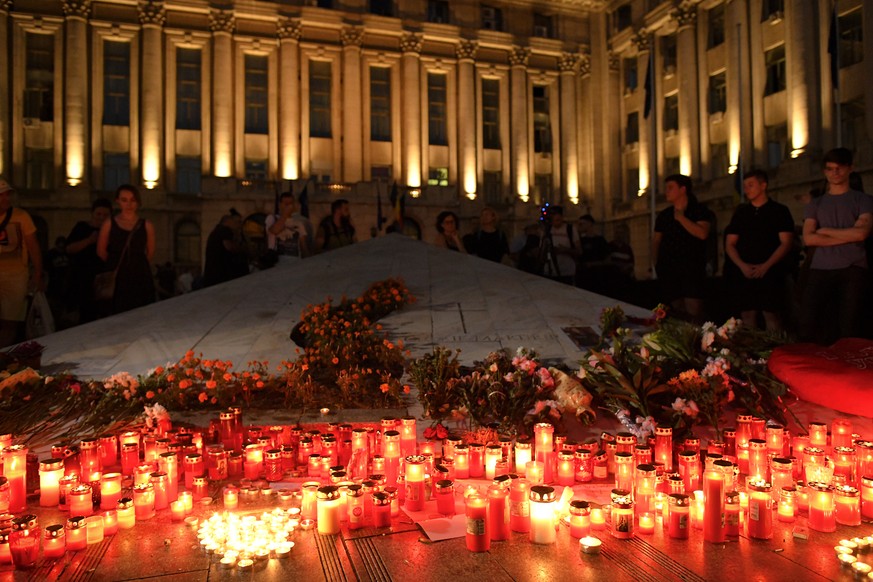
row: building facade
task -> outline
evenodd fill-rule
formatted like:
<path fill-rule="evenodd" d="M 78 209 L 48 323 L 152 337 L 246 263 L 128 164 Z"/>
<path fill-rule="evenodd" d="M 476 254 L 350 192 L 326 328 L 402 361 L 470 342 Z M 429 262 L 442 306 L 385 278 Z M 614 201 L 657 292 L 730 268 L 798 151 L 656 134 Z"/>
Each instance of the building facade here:
<path fill-rule="evenodd" d="M 142 186 L 145 214 L 157 224 L 159 260 L 194 267 L 200 262 L 205 235 L 231 206 L 252 219 L 251 237 L 257 238 L 257 220 L 272 211 L 277 191 L 306 189 L 315 221 L 325 214 L 332 198 L 350 198 L 361 239 L 378 232 L 377 214 L 391 215 L 389 192 L 395 181 L 406 200 L 406 213 L 429 240 L 435 215 L 446 208 L 473 219 L 484 205 L 496 206 L 510 232 L 537 218 L 542 203 L 563 203 L 573 218 L 589 211 L 603 222 L 608 237 L 618 230 L 628 233 L 637 255 L 637 275 L 646 275 L 652 209 L 662 177 L 677 171 L 694 176 L 701 198 L 727 217 L 737 201 L 732 173 L 753 166 L 770 169 L 776 195 L 799 215 L 801 195 L 820 179 L 820 154 L 838 143 L 856 149 L 859 169 L 873 168 L 873 90 L 862 82 L 872 76 L 873 11 L 857 0 L 628 0 L 495 1 L 433 0 L 316 0 L 209 2 L 198 0 L 0 0 L 0 95 L 0 172 L 19 188 L 19 204 L 38 216 L 46 241 L 64 233 L 87 213 L 91 201 L 127 181 Z M 836 35 L 828 38 L 834 11 Z"/>

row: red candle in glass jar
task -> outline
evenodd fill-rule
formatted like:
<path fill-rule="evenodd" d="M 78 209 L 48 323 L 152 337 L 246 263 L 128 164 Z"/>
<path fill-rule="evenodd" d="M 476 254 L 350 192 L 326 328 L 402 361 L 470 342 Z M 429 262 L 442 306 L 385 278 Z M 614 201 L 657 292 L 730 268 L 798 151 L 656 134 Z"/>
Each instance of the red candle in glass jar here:
<path fill-rule="evenodd" d="M 771 539 L 773 531 L 772 500 L 770 493 L 771 487 L 769 483 L 758 480 L 748 482 L 748 502 L 749 504 L 747 526 L 748 534 L 750 538 L 759 539 Z"/>
<path fill-rule="evenodd" d="M 469 478 L 479 478 L 484 477 L 485 473 L 485 449 L 484 445 L 474 443 L 469 445 Z"/>
<path fill-rule="evenodd" d="M 41 530 L 36 515 L 23 515 L 13 520 L 13 529 L 9 536 L 9 547 L 16 569 L 28 569 L 34 567 L 39 557 Z"/>
<path fill-rule="evenodd" d="M 863 517 L 869 519 L 873 519 L 873 476 L 869 476 L 861 478 L 861 512 Z"/>
<path fill-rule="evenodd" d="M 654 456 L 656 462 L 662 463 L 666 472 L 671 472 L 673 468 L 672 428 L 659 426 L 655 428 L 655 441 Z"/>
<path fill-rule="evenodd" d="M 118 473 L 106 473 L 101 477 L 100 484 L 101 495 L 100 500 L 100 505 L 101 509 L 106 510 L 115 509 L 121 497 L 122 474 Z"/>
<path fill-rule="evenodd" d="M 529 497 L 530 487 L 530 483 L 526 478 L 513 479 L 510 486 L 510 529 L 515 532 L 522 533 L 526 533 L 530 531 L 530 502 Z"/>
<path fill-rule="evenodd" d="M 487 500 L 479 494 L 473 494 L 465 498 L 466 533 L 465 538 L 467 549 L 472 552 L 484 552 L 490 550 L 490 534 L 488 526 L 487 511 L 488 507 Z"/>
<path fill-rule="evenodd" d="M 861 524 L 860 493 L 857 488 L 847 485 L 841 485 L 834 488 L 835 515 L 836 523 L 849 526 L 857 526 Z"/>
<path fill-rule="evenodd" d="M 823 532 L 832 532 L 836 530 L 836 524 L 834 494 L 832 486 L 822 483 L 812 482 L 808 484 L 809 494 L 809 517 L 808 522 L 810 529 Z"/>
<path fill-rule="evenodd" d="M 510 515 L 509 488 L 499 485 L 491 485 L 488 490 L 488 498 L 489 534 L 492 541 L 506 540 L 510 538 Z"/>
<path fill-rule="evenodd" d="M 43 555 L 45 559 L 55 559 L 64 557 L 66 549 L 66 539 L 64 526 L 59 524 L 54 524 L 46 527 L 44 531 L 43 546 Z"/>
<path fill-rule="evenodd" d="M 570 515 L 569 519 L 570 533 L 571 537 L 579 539 L 590 535 L 591 526 L 590 515 L 591 510 L 590 505 L 587 501 L 579 500 L 571 500 L 569 507 L 569 511 Z"/>
<path fill-rule="evenodd" d="M 425 487 L 425 457 L 418 455 L 412 455 L 405 458 L 405 503 L 407 508 L 411 511 L 422 511 L 426 500 Z"/>
<path fill-rule="evenodd" d="M 67 551 L 77 551 L 84 550 L 87 546 L 87 531 L 85 517 L 79 516 L 75 516 L 67 519 L 65 534 Z"/>
<path fill-rule="evenodd" d="M 725 535 L 735 537 L 740 535 L 740 493 L 735 491 L 729 491 L 725 497 Z"/>
<path fill-rule="evenodd" d="M 27 465 L 26 461 L 28 449 L 22 445 L 13 445 L 2 449 L 3 467 L 3 473 L 7 480 L 9 489 L 9 506 L 8 511 L 12 513 L 22 513 L 26 508 L 26 473 Z"/>
<path fill-rule="evenodd" d="M 454 481 L 444 479 L 436 482 L 435 487 L 435 494 L 437 510 L 443 517 L 451 517 L 455 514 Z"/>
<path fill-rule="evenodd" d="M 719 471 L 710 470 L 705 472 L 703 476 L 704 508 L 703 525 L 704 541 L 720 543 L 725 541 L 724 523 L 725 519 L 725 507 L 724 500 L 725 486 L 723 476 Z"/>
<path fill-rule="evenodd" d="M 690 524 L 690 496 L 680 493 L 673 493 L 668 495 L 667 528 L 668 537 L 676 539 L 687 539 L 689 536 Z"/>
<path fill-rule="evenodd" d="M 204 475 L 204 463 L 202 455 L 195 453 L 185 455 L 184 460 L 184 465 L 185 469 L 184 473 L 185 483 L 185 487 L 190 490 L 193 489 L 194 478 L 198 476 Z"/>
<path fill-rule="evenodd" d="M 575 465 L 575 453 L 568 451 L 561 451 L 557 453 L 557 484 L 563 486 L 572 486 L 575 481 L 576 466 Z"/>

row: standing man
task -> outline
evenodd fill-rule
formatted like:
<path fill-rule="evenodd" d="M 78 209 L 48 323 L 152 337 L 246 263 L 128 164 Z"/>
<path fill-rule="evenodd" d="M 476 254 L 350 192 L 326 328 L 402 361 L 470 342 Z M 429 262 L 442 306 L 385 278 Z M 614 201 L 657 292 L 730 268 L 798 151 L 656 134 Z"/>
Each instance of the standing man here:
<path fill-rule="evenodd" d="M 348 200 L 338 199 L 331 203 L 331 215 L 324 218 L 318 227 L 316 246 L 319 252 L 336 249 L 356 243 L 355 229 L 350 220 L 350 206 Z"/>
<path fill-rule="evenodd" d="M 209 235 L 206 246 L 203 276 L 203 288 L 229 281 L 242 276 L 248 274 L 248 261 L 245 251 L 239 243 L 242 224 L 242 218 L 233 208 L 230 213 L 222 217 L 220 222 Z"/>
<path fill-rule="evenodd" d="M 75 300 L 79 315 L 78 323 L 86 323 L 97 319 L 100 314 L 99 308 L 93 297 L 93 283 L 96 276 L 103 268 L 103 262 L 97 255 L 96 249 L 99 232 L 102 225 L 112 215 L 112 204 L 107 198 L 99 198 L 92 203 L 91 210 L 91 218 L 87 221 L 80 221 L 76 223 L 67 238 L 67 245 L 66 250 L 71 259 L 71 266 Z"/>
<path fill-rule="evenodd" d="M 5 180 L 0 178 L 0 347 L 5 347 L 18 341 L 22 334 L 27 308 L 28 279 L 32 289 L 42 290 L 42 258 L 36 235 L 36 229 L 29 214 L 20 208 L 13 208 L 11 198 L 13 187 Z M 32 268 L 32 272 L 28 273 L 29 264 Z"/>
<path fill-rule="evenodd" d="M 780 306 L 786 303 L 785 283 L 787 274 L 785 259 L 791 251 L 794 239 L 794 221 L 787 207 L 769 198 L 767 191 L 768 177 L 764 170 L 756 169 L 746 174 L 743 182 L 744 192 L 748 201 L 737 208 L 726 230 L 725 250 L 728 257 L 736 266 L 739 271 L 732 282 L 733 296 L 739 308 L 745 325 L 756 328 L 758 311 L 762 312 L 767 330 L 776 331 L 782 329 L 779 317 Z"/>
<path fill-rule="evenodd" d="M 556 205 L 546 207 L 545 214 L 544 231 L 542 239 L 541 251 L 543 255 L 545 273 L 550 278 L 571 285 L 575 283 L 576 267 L 576 259 L 579 254 L 576 243 L 576 237 L 571 223 L 565 220 L 563 207 Z"/>
<path fill-rule="evenodd" d="M 713 220 L 711 212 L 698 202 L 692 190 L 692 180 L 683 174 L 674 174 L 665 178 L 665 194 L 670 206 L 661 211 L 656 218 L 653 238 L 652 255 L 664 299 L 678 312 L 686 315 L 693 321 L 699 323 L 703 316 L 706 276 L 707 240 Z"/>
<path fill-rule="evenodd" d="M 275 251 L 280 255 L 304 258 L 310 255 L 310 240 L 305 218 L 296 214 L 296 204 L 293 194 L 289 191 L 281 194 L 279 200 L 279 213 L 267 217 L 265 223 L 269 249 Z"/>
<path fill-rule="evenodd" d="M 849 187 L 849 179 L 853 165 L 853 155 L 847 148 L 836 148 L 824 155 L 823 168 L 828 187 L 824 195 L 813 200 L 806 206 L 803 227 L 803 239 L 806 247 L 815 248 L 801 304 L 800 333 L 803 340 L 830 343 L 841 337 L 857 336 L 861 333 L 860 325 L 867 275 L 867 260 L 864 241 L 870 235 L 873 216 L 873 198 Z"/>

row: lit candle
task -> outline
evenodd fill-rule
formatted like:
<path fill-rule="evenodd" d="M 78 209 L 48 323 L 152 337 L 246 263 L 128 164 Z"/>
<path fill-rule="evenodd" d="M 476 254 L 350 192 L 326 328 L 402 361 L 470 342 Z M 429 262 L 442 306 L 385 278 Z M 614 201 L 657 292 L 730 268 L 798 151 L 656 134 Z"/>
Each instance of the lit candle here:
<path fill-rule="evenodd" d="M 687 539 L 689 536 L 690 522 L 689 524 L 690 504 L 690 498 L 687 494 L 673 493 L 668 495 L 668 506 L 667 533 L 670 538 L 681 539 Z"/>
<path fill-rule="evenodd" d="M 757 479 L 767 481 L 769 478 L 769 461 L 767 451 L 767 444 L 766 440 L 760 439 L 751 439 L 749 442 L 749 458 L 748 475 Z"/>
<path fill-rule="evenodd" d="M 43 556 L 47 559 L 54 559 L 61 558 L 65 555 L 66 547 L 66 539 L 64 526 L 59 524 L 54 524 L 46 527 L 44 531 L 43 546 Z"/>
<path fill-rule="evenodd" d="M 192 513 L 193 509 L 193 493 L 186 491 L 179 493 L 178 500 L 183 503 L 186 515 Z"/>
<path fill-rule="evenodd" d="M 40 462 L 39 470 L 40 486 L 40 506 L 45 507 L 53 507 L 58 505 L 60 500 L 60 480 L 64 475 L 64 463 L 63 459 L 45 459 Z"/>
<path fill-rule="evenodd" d="M 782 425 L 775 423 L 770 423 L 766 425 L 766 438 L 767 448 L 770 454 L 780 456 L 783 454 L 784 446 L 784 428 Z"/>
<path fill-rule="evenodd" d="M 654 512 L 654 503 L 656 472 L 656 467 L 651 464 L 641 464 L 636 467 L 635 476 L 634 490 L 635 510 L 637 515 Z"/>
<path fill-rule="evenodd" d="M 135 517 L 136 521 L 142 521 L 154 517 L 155 513 L 155 500 L 154 485 L 150 483 L 139 485 L 135 485 L 133 490 L 134 498 Z"/>
<path fill-rule="evenodd" d="M 470 477 L 469 464 L 469 447 L 465 444 L 456 444 L 453 449 L 453 457 L 455 476 L 458 479 L 466 479 Z"/>
<path fill-rule="evenodd" d="M 302 484 L 301 489 L 302 496 L 301 507 L 301 518 L 306 519 L 317 519 L 317 492 L 320 484 L 318 482 L 310 481 Z"/>
<path fill-rule="evenodd" d="M 349 485 L 346 494 L 346 512 L 348 524 L 348 529 L 353 530 L 360 529 L 364 524 L 364 513 L 362 485 Z"/>
<path fill-rule="evenodd" d="M 194 478 L 204 474 L 204 463 L 202 455 L 198 453 L 186 454 L 184 460 L 184 471 L 185 487 L 188 489 L 193 489 Z"/>
<path fill-rule="evenodd" d="M 13 445 L 5 447 L 2 451 L 3 465 L 3 474 L 7 480 L 9 488 L 9 506 L 8 511 L 11 513 L 22 513 L 26 508 L 26 460 L 28 449 L 22 445 Z"/>
<path fill-rule="evenodd" d="M 556 498 L 554 488 L 547 486 L 533 486 L 530 490 L 530 527 L 529 538 L 531 542 L 539 544 L 550 544 L 555 543 L 556 539 L 554 504 Z"/>
<path fill-rule="evenodd" d="M 185 515 L 185 504 L 181 501 L 177 500 L 170 503 L 171 515 L 172 521 L 176 522 L 180 522 L 184 519 Z"/>
<path fill-rule="evenodd" d="M 383 435 L 383 455 L 385 459 L 385 470 L 386 484 L 391 485 L 396 485 L 398 480 L 400 461 L 401 456 L 400 433 L 395 430 L 388 430 Z"/>
<path fill-rule="evenodd" d="M 827 447 L 827 424 L 820 422 L 810 422 L 808 425 L 808 430 L 811 446 L 823 449 Z"/>
<path fill-rule="evenodd" d="M 100 504 L 101 509 L 106 510 L 115 509 L 121 496 L 122 475 L 119 473 L 106 473 L 101 477 L 100 484 L 100 491 L 101 495 Z"/>
<path fill-rule="evenodd" d="M 469 447 L 469 474 L 470 478 L 480 478 L 485 476 L 485 448 L 483 445 L 476 443 L 472 443 Z"/>
<path fill-rule="evenodd" d="M 873 476 L 869 476 L 861 478 L 861 508 L 862 516 L 868 519 L 873 519 Z"/>
<path fill-rule="evenodd" d="M 92 489 L 90 484 L 81 484 L 71 488 L 68 498 L 71 516 L 81 516 L 86 517 L 91 515 L 93 511 L 92 496 Z"/>
<path fill-rule="evenodd" d="M 633 537 L 634 529 L 634 502 L 627 491 L 613 490 L 612 494 L 611 517 L 611 532 L 613 536 L 619 539 L 629 539 Z"/>
<path fill-rule="evenodd" d="M 153 486 L 154 496 L 154 510 L 162 510 L 167 508 L 170 502 L 168 488 L 167 474 L 158 470 L 150 475 L 150 482 Z"/>
<path fill-rule="evenodd" d="M 772 535 L 773 524 L 772 523 L 772 511 L 771 507 L 772 501 L 770 494 L 771 487 L 769 483 L 761 480 L 753 480 L 748 483 L 749 494 L 748 501 L 749 505 L 748 514 L 749 518 L 747 524 L 748 533 L 749 537 L 756 539 L 770 539 Z"/>
<path fill-rule="evenodd" d="M 659 426 L 655 428 L 655 447 L 654 449 L 655 461 L 663 464 L 665 472 L 672 472 L 673 464 L 672 428 Z"/>
<path fill-rule="evenodd" d="M 489 527 L 489 534 L 492 541 L 497 541 L 510 539 L 510 514 L 508 497 L 510 492 L 508 480 L 503 482 L 506 486 L 494 484 L 489 487 L 488 492 L 488 499 L 489 507 L 488 511 Z"/>
<path fill-rule="evenodd" d="M 117 512 L 118 527 L 121 529 L 131 529 L 135 524 L 136 519 L 133 499 L 126 497 L 119 500 L 116 512 Z"/>
<path fill-rule="evenodd" d="M 526 470 L 525 472 L 527 480 L 531 483 L 535 485 L 544 483 L 544 463 L 541 461 L 529 461 L 526 465 Z"/>
<path fill-rule="evenodd" d="M 580 549 L 581 553 L 586 554 L 599 554 L 602 543 L 598 538 L 589 536 L 580 539 Z"/>
<path fill-rule="evenodd" d="M 87 530 L 85 517 L 81 516 L 75 516 L 68 519 L 66 523 L 66 530 L 65 534 L 66 542 L 66 550 L 71 551 L 78 551 L 86 549 L 87 545 Z"/>
<path fill-rule="evenodd" d="M 416 425 L 416 419 L 413 417 L 404 417 L 400 419 L 401 447 L 401 454 L 407 456 L 416 454 L 416 442 L 417 438 Z"/>
<path fill-rule="evenodd" d="M 553 481 L 554 464 L 555 460 L 554 453 L 554 426 L 548 423 L 538 423 L 534 425 L 535 445 L 535 460 L 543 463 L 543 468 L 542 483 L 550 483 Z"/>
<path fill-rule="evenodd" d="M 105 435 L 100 437 L 99 442 L 102 466 L 107 468 L 116 465 L 118 456 L 118 438 L 114 435 Z"/>
<path fill-rule="evenodd" d="M 254 445 L 247 445 L 245 449 L 245 453 L 244 474 L 247 479 L 255 480 L 259 478 L 263 472 L 263 450 L 260 445 L 252 444 Z"/>
<path fill-rule="evenodd" d="M 101 515 L 103 519 L 104 536 L 108 536 L 116 534 L 119 526 L 118 523 L 117 510 L 114 509 L 110 510 L 102 511 Z"/>
<path fill-rule="evenodd" d="M 570 533 L 571 537 L 580 539 L 586 537 L 590 534 L 591 526 L 591 521 L 590 516 L 591 510 L 590 505 L 587 501 L 577 500 L 572 500 L 569 505 L 569 519 Z"/>
<path fill-rule="evenodd" d="M 834 488 L 835 513 L 835 521 L 839 524 L 851 526 L 857 526 L 861 524 L 860 498 L 860 493 L 857 488 L 847 485 L 841 485 Z"/>
<path fill-rule="evenodd" d="M 373 526 L 377 528 L 383 528 L 390 527 L 391 523 L 391 497 L 387 491 L 374 492 L 372 496 L 373 511 Z"/>
<path fill-rule="evenodd" d="M 405 497 L 405 503 L 408 510 L 413 511 L 422 511 L 426 500 L 425 485 L 425 457 L 420 455 L 406 456 L 405 463 L 405 482 L 406 486 Z"/>
<path fill-rule="evenodd" d="M 527 463 L 532 460 L 531 451 L 531 443 L 528 441 L 517 441 L 515 445 L 515 470 L 517 474 L 523 477 L 526 476 L 526 471 Z"/>
<path fill-rule="evenodd" d="M 770 459 L 770 467 L 771 477 L 770 479 L 774 501 L 778 501 L 781 492 L 784 487 L 792 487 L 795 482 L 793 475 L 793 460 L 789 458 L 774 457 Z"/>
<path fill-rule="evenodd" d="M 632 491 L 634 484 L 633 478 L 634 476 L 634 458 L 632 453 L 624 452 L 617 452 L 615 455 L 615 488 L 623 490 Z"/>
<path fill-rule="evenodd" d="M 435 494 L 437 510 L 443 517 L 450 517 L 455 515 L 454 482 L 450 480 L 440 480 L 435 483 Z"/>
<path fill-rule="evenodd" d="M 319 534 L 326 535 L 333 535 L 340 533 L 340 509 L 341 497 L 338 486 L 326 486 L 317 489 L 317 529 Z"/>
<path fill-rule="evenodd" d="M 823 532 L 831 532 L 836 531 L 835 505 L 833 488 L 824 483 L 808 482 L 809 492 L 809 518 L 808 522 L 810 529 Z"/>
<path fill-rule="evenodd" d="M 838 417 L 838 418 L 833 419 L 831 426 L 831 438 L 833 447 L 853 447 L 852 435 L 853 429 L 853 424 L 851 420 L 847 418 Z"/>
<path fill-rule="evenodd" d="M 526 533 L 530 531 L 530 481 L 525 478 L 520 478 L 511 480 L 510 491 L 510 529 L 515 532 Z"/>
<path fill-rule="evenodd" d="M 88 438 L 81 441 L 78 457 L 81 471 L 80 475 L 91 475 L 102 472 L 102 459 L 100 454 L 98 438 Z"/>
<path fill-rule="evenodd" d="M 104 537 L 104 524 L 102 515 L 91 515 L 86 518 L 86 534 L 87 544 L 93 544 L 102 542 Z"/>
<path fill-rule="evenodd" d="M 488 529 L 487 510 L 488 506 L 485 498 L 477 494 L 466 496 L 465 501 L 466 531 L 465 540 L 468 551 L 475 552 L 484 552 L 490 550 L 490 533 Z"/>
<path fill-rule="evenodd" d="M 796 488 L 792 486 L 788 486 L 780 488 L 780 497 L 778 502 L 777 517 L 780 522 L 789 523 L 794 522 L 796 510 Z"/>
<path fill-rule="evenodd" d="M 692 451 L 683 451 L 679 453 L 679 474 L 682 476 L 686 494 L 698 489 L 700 481 L 700 468 L 699 453 Z"/>
<path fill-rule="evenodd" d="M 597 530 L 597 531 L 605 529 L 606 525 L 606 520 L 604 512 L 602 508 L 592 508 L 590 512 L 590 518 L 591 526 L 592 530 Z"/>
<path fill-rule="evenodd" d="M 845 484 L 854 486 L 856 483 L 857 457 L 854 447 L 835 446 L 833 449 L 834 477 L 841 476 Z"/>
<path fill-rule="evenodd" d="M 655 523 L 654 514 L 650 513 L 639 513 L 639 519 L 638 530 L 643 534 L 654 534 Z"/>
<path fill-rule="evenodd" d="M 725 541 L 724 523 L 725 519 L 725 505 L 724 501 L 725 487 L 723 476 L 720 472 L 712 470 L 704 471 L 703 478 L 704 506 L 703 526 L 704 540 L 710 542 L 720 543 Z"/>
<path fill-rule="evenodd" d="M 499 445 L 488 445 L 485 449 L 485 478 L 492 481 L 496 475 L 496 468 L 497 462 L 501 460 L 503 455 L 503 448 Z"/>
<path fill-rule="evenodd" d="M 593 479 L 593 468 L 592 453 L 588 450 L 579 448 L 574 455 L 575 472 L 574 479 L 577 482 L 587 483 Z"/>

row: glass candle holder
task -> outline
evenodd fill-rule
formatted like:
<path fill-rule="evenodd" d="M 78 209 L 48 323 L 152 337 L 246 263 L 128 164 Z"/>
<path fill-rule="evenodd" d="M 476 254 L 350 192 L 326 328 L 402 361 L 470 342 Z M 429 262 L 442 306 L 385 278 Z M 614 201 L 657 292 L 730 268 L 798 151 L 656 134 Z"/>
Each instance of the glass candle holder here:
<path fill-rule="evenodd" d="M 561 451 L 557 453 L 557 484 L 561 486 L 572 486 L 575 481 L 576 472 L 575 459 L 575 452 L 569 451 Z"/>
<path fill-rule="evenodd" d="M 770 480 L 772 486 L 774 501 L 778 501 L 780 495 L 783 487 L 789 487 L 794 485 L 793 468 L 793 460 L 789 458 L 779 457 L 774 457 L 770 459 L 770 471 L 771 475 Z"/>
<path fill-rule="evenodd" d="M 668 536 L 675 539 L 686 539 L 689 537 L 690 523 L 690 496 L 680 493 L 668 494 L 668 507 L 666 524 L 666 528 Z"/>
<path fill-rule="evenodd" d="M 33 515 L 23 515 L 13 520 L 12 531 L 9 536 L 9 547 L 14 565 L 18 569 L 29 569 L 35 566 L 39 557 L 40 544 L 42 532 L 37 517 Z"/>
<path fill-rule="evenodd" d="M 527 441 L 523 441 L 521 440 L 515 443 L 515 472 L 521 476 L 526 476 L 526 471 L 527 463 L 532 460 L 531 442 Z"/>
<path fill-rule="evenodd" d="M 742 509 L 740 502 L 740 493 L 736 491 L 729 491 L 725 497 L 725 533 L 727 536 L 736 537 L 740 535 L 740 514 Z"/>
<path fill-rule="evenodd" d="M 119 527 L 118 523 L 117 510 L 113 509 L 104 511 L 100 514 L 103 518 L 104 536 L 110 536 L 116 534 Z"/>
<path fill-rule="evenodd" d="M 749 444 L 749 459 L 748 476 L 765 481 L 769 479 L 769 464 L 767 446 L 766 440 L 762 439 L 750 439 Z"/>
<path fill-rule="evenodd" d="M 638 444 L 634 446 L 634 461 L 635 465 L 646 464 L 652 464 L 654 458 L 653 449 L 650 445 Z"/>
<path fill-rule="evenodd" d="M 615 453 L 615 488 L 629 491 L 633 491 L 633 479 L 634 459 L 633 454 L 629 452 L 620 451 Z"/>
<path fill-rule="evenodd" d="M 636 435 L 626 432 L 618 432 L 615 436 L 616 453 L 620 452 L 633 454 L 634 447 L 637 443 Z"/>
<path fill-rule="evenodd" d="M 810 422 L 808 425 L 808 430 L 810 441 L 810 446 L 824 449 L 828 446 L 827 431 L 827 424 L 820 422 Z"/>
<path fill-rule="evenodd" d="M 859 526 L 861 523 L 860 492 L 857 488 L 847 485 L 841 485 L 834 488 L 835 521 L 839 524 L 850 526 Z"/>
<path fill-rule="evenodd" d="M 204 461 L 202 455 L 198 453 L 185 454 L 183 465 L 184 465 L 184 473 L 185 487 L 190 490 L 193 489 L 194 478 L 198 476 L 204 475 L 205 469 Z"/>
<path fill-rule="evenodd" d="M 86 517 L 91 515 L 93 511 L 92 492 L 92 488 L 90 484 L 85 483 L 74 486 L 70 491 L 68 495 L 68 502 L 71 516 L 81 516 Z"/>
<path fill-rule="evenodd" d="M 767 449 L 770 454 L 778 456 L 782 456 L 784 449 L 784 428 L 782 425 L 775 423 L 768 423 L 766 426 L 765 438 L 767 445 Z"/>
<path fill-rule="evenodd" d="M 493 479 L 496 475 L 496 468 L 497 464 L 503 457 L 503 449 L 501 445 L 489 445 L 485 447 L 485 479 Z"/>
<path fill-rule="evenodd" d="M 59 524 L 54 524 L 46 527 L 44 531 L 43 542 L 43 555 L 45 559 L 55 559 L 64 557 L 66 549 L 66 539 L 64 526 Z"/>
<path fill-rule="evenodd" d="M 100 506 L 102 510 L 106 510 L 115 509 L 121 497 L 122 483 L 122 477 L 121 473 L 106 473 L 101 477 L 100 486 L 101 491 Z"/>
<path fill-rule="evenodd" d="M 489 486 L 487 494 L 489 507 L 488 511 L 489 527 L 489 534 L 492 541 L 506 540 L 510 538 L 510 531 L 509 488 L 498 484 Z"/>
<path fill-rule="evenodd" d="M 338 487 L 334 486 L 320 487 L 317 491 L 317 530 L 320 535 L 334 535 L 339 533 L 341 520 L 340 517 L 341 514 L 340 509 L 341 498 Z"/>
<path fill-rule="evenodd" d="M 435 494 L 437 510 L 443 517 L 450 517 L 455 515 L 454 482 L 450 480 L 440 480 L 435 483 Z"/>
<path fill-rule="evenodd" d="M 425 457 L 418 455 L 412 455 L 405 458 L 405 501 L 407 509 L 411 511 L 422 511 L 426 500 L 425 485 L 426 474 L 425 471 Z"/>
<path fill-rule="evenodd" d="M 655 438 L 654 457 L 655 461 L 662 463 L 666 472 L 671 472 L 673 468 L 673 456 L 672 427 L 663 427 L 659 426 L 655 428 Z"/>
<path fill-rule="evenodd" d="M 811 529 L 823 532 L 832 532 L 836 530 L 834 491 L 832 487 L 825 483 L 808 482 L 809 496 L 809 515 L 808 524 Z"/>
<path fill-rule="evenodd" d="M 777 514 L 777 518 L 780 522 L 791 523 L 795 521 L 796 507 L 796 487 L 792 486 L 783 486 L 780 490 L 780 495 L 778 501 Z"/>
<path fill-rule="evenodd" d="M 102 542 L 104 537 L 104 522 L 102 514 L 88 516 L 85 521 L 86 525 L 86 536 L 87 544 L 93 544 Z"/>
<path fill-rule="evenodd" d="M 349 485 L 346 494 L 346 511 L 349 530 L 355 530 L 364 527 L 364 517 L 363 496 L 362 485 Z"/>
<path fill-rule="evenodd" d="M 611 526 L 610 531 L 613 537 L 620 539 L 629 539 L 633 537 L 634 531 L 634 503 L 628 491 L 613 490 L 612 494 L 611 513 Z"/>
<path fill-rule="evenodd" d="M 686 494 L 698 489 L 700 482 L 700 464 L 699 453 L 692 451 L 683 451 L 679 453 L 679 474 L 683 480 L 685 490 Z"/>
<path fill-rule="evenodd" d="M 704 541 L 720 543 L 725 541 L 724 523 L 725 519 L 725 487 L 723 474 L 714 470 L 710 470 L 703 473 L 704 512 L 703 519 L 703 527 Z"/>
<path fill-rule="evenodd" d="M 154 510 L 161 510 L 166 509 L 169 505 L 168 477 L 166 473 L 157 470 L 150 475 L 150 483 L 153 487 L 154 497 Z"/>
<path fill-rule="evenodd" d="M 554 504 L 556 497 L 554 488 L 540 485 L 531 487 L 530 492 L 530 527 L 529 538 L 531 542 L 539 544 L 550 544 L 555 543 L 556 539 Z"/>
<path fill-rule="evenodd" d="M 373 526 L 377 528 L 383 528 L 390 527 L 391 523 L 391 499 L 389 493 L 385 491 L 379 491 L 372 494 L 372 504 Z"/>
<path fill-rule="evenodd" d="M 134 527 L 136 519 L 133 499 L 129 497 L 125 497 L 120 499 L 116 510 L 118 523 L 118 527 L 121 529 L 129 529 Z"/>
<path fill-rule="evenodd" d="M 867 519 L 873 519 L 873 476 L 870 476 L 861 478 L 861 512 L 863 517 Z"/>
<path fill-rule="evenodd" d="M 771 489 L 770 483 L 760 480 L 754 480 L 747 483 L 748 493 L 748 501 L 749 502 L 747 528 L 749 537 L 756 539 L 771 539 L 773 531 L 772 500 L 770 493 Z"/>
<path fill-rule="evenodd" d="M 840 478 L 842 483 L 853 486 L 857 484 L 857 455 L 854 447 L 834 446 L 832 456 L 834 467 L 834 478 Z"/>
<path fill-rule="evenodd" d="M 591 527 L 590 518 L 590 505 L 587 501 L 579 500 L 571 500 L 569 507 L 569 519 L 570 533 L 571 537 L 579 539 L 586 537 L 590 534 Z"/>
<path fill-rule="evenodd" d="M 75 516 L 68 519 L 66 523 L 66 529 L 65 534 L 67 551 L 80 551 L 86 549 L 87 545 L 87 529 L 85 519 L 87 518 L 80 516 Z"/>
<path fill-rule="evenodd" d="M 515 532 L 526 533 L 530 531 L 530 487 L 531 483 L 528 479 L 522 478 L 512 480 L 510 487 L 510 529 Z"/>
<path fill-rule="evenodd" d="M 853 424 L 851 419 L 839 417 L 834 419 L 831 424 L 831 443 L 834 448 L 839 447 L 853 447 L 853 442 L 852 436 L 853 430 Z"/>
<path fill-rule="evenodd" d="M 155 514 L 155 496 L 154 485 L 151 483 L 144 483 L 146 484 L 135 485 L 133 489 L 133 498 L 135 513 L 135 517 L 136 521 L 141 521 L 151 519 Z"/>
<path fill-rule="evenodd" d="M 98 473 L 102 473 L 103 468 L 99 445 L 99 440 L 95 438 L 88 438 L 80 441 L 79 458 L 80 469 L 81 471 L 80 475 L 87 476 L 91 481 L 90 476 Z"/>
<path fill-rule="evenodd" d="M 480 478 L 485 476 L 485 447 L 481 444 L 474 443 L 469 445 L 469 474 L 470 478 Z"/>
<path fill-rule="evenodd" d="M 60 500 L 60 480 L 64 475 L 64 464 L 63 459 L 45 459 L 40 461 L 39 470 L 40 492 L 40 506 L 45 507 L 53 507 L 58 505 Z M 5 512 L 8 508 L 4 509 L 0 507 Z"/>
<path fill-rule="evenodd" d="M 466 528 L 465 541 L 468 551 L 475 552 L 484 552 L 490 550 L 490 533 L 488 529 L 487 509 L 488 507 L 487 500 L 479 494 L 473 494 L 465 497 L 465 506 Z"/>
<path fill-rule="evenodd" d="M 26 490 L 27 458 L 28 448 L 22 445 L 11 445 L 2 449 L 3 470 L 3 474 L 6 478 L 9 490 L 9 504 L 8 511 L 11 513 L 22 513 L 26 508 Z"/>

